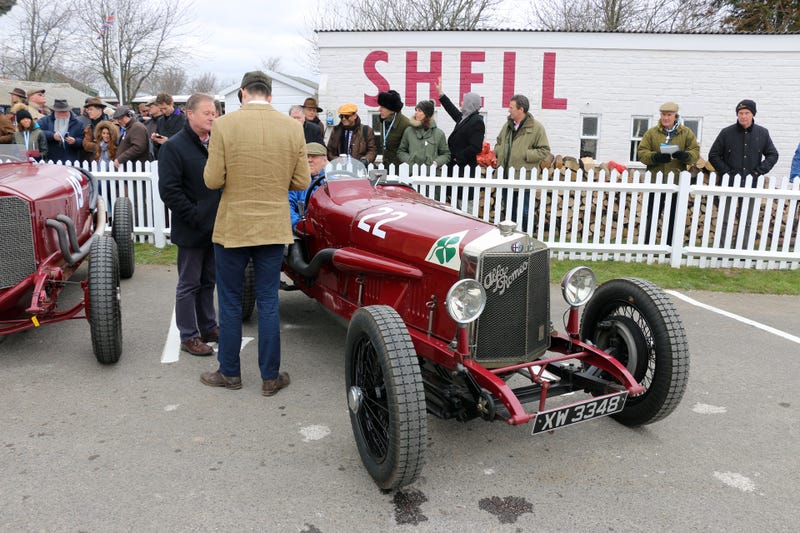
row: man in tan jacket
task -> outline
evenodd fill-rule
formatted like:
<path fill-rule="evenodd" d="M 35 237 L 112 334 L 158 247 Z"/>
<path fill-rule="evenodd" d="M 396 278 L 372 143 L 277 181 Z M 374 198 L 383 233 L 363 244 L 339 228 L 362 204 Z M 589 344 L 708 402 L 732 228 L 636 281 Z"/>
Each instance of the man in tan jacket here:
<path fill-rule="evenodd" d="M 290 383 L 288 372 L 280 372 L 280 341 L 278 307 L 278 291 L 284 246 L 293 242 L 287 194 L 289 190 L 302 190 L 308 187 L 310 173 L 307 160 L 305 139 L 301 125 L 286 114 L 278 112 L 270 105 L 272 80 L 263 72 L 255 71 L 244 74 L 239 95 L 243 105 L 239 110 L 215 120 L 212 127 L 208 160 L 204 172 L 204 183 L 211 189 L 223 189 L 212 236 L 215 250 L 216 276 L 219 310 L 218 371 L 202 373 L 201 380 L 206 385 L 231 389 L 241 389 L 240 359 L 243 279 L 247 262 L 252 260 L 254 265 L 258 321 L 258 358 L 262 381 L 262 395 L 271 396 Z"/>

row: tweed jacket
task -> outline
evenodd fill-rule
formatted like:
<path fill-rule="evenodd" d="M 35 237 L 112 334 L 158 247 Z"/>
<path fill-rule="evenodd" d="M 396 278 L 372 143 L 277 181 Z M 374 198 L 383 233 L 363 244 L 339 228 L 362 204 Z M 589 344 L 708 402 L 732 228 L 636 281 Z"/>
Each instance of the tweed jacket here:
<path fill-rule="evenodd" d="M 677 146 L 679 150 L 689 153 L 689 160 L 683 163 L 678 159 L 672 159 L 666 163 L 653 162 L 653 155 L 660 153 L 661 145 L 667 141 L 667 133 L 660 123 L 645 132 L 638 146 L 637 155 L 639 161 L 647 165 L 647 170 L 654 174 L 661 171 L 665 176 L 671 172 L 677 174 L 696 162 L 699 157 L 699 145 L 694 134 L 691 129 L 679 124 L 673 135 L 670 135 L 668 144 Z"/>
<path fill-rule="evenodd" d="M 149 141 L 146 128 L 133 117 L 128 123 L 128 127 L 124 137 L 120 143 L 117 150 L 117 161 L 122 165 L 129 161 L 145 163 L 149 160 Z"/>
<path fill-rule="evenodd" d="M 531 114 L 527 112 L 526 117 L 516 133 L 513 129 L 515 124 L 509 119 L 503 126 L 497 138 L 495 152 L 499 167 L 512 167 L 518 169 L 524 168 L 529 171 L 534 168 L 550 154 L 549 142 L 543 125 L 534 119 Z"/>
<path fill-rule="evenodd" d="M 204 172 L 204 181 L 210 189 L 223 189 L 211 241 L 227 248 L 293 243 L 293 236 L 290 220 L 289 204 L 287 200 L 289 190 L 304 190 L 311 183 L 303 129 L 299 122 L 267 104 L 249 102 L 236 111 L 216 119 L 213 124 L 208 159 Z"/>

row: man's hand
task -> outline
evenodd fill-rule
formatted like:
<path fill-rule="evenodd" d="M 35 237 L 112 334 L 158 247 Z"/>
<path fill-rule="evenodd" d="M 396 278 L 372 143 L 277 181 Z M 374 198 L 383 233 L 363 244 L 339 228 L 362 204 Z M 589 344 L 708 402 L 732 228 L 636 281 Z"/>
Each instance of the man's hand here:
<path fill-rule="evenodd" d="M 682 162 L 687 164 L 690 158 L 690 154 L 688 152 L 678 150 L 680 151 L 677 151 L 672 154 L 672 158 L 677 159 Z"/>
<path fill-rule="evenodd" d="M 69 135 L 67 135 L 65 139 L 66 143 L 71 145 L 75 143 L 75 138 Z"/>
<path fill-rule="evenodd" d="M 670 154 L 659 153 L 655 153 L 652 155 L 652 159 L 653 163 L 668 163 L 671 159 L 671 158 Z"/>
<path fill-rule="evenodd" d="M 435 85 L 435 91 L 436 89 L 438 95 L 440 96 L 443 95 L 441 82 L 442 82 L 441 76 L 439 76 Z"/>
<path fill-rule="evenodd" d="M 115 169 L 119 169 L 120 165 L 118 159 L 114 159 L 113 162 L 113 166 L 114 164 Z"/>
<path fill-rule="evenodd" d="M 61 135 L 57 132 L 56 131 L 53 135 L 54 140 L 55 140 L 61 143 L 62 139 Z"/>

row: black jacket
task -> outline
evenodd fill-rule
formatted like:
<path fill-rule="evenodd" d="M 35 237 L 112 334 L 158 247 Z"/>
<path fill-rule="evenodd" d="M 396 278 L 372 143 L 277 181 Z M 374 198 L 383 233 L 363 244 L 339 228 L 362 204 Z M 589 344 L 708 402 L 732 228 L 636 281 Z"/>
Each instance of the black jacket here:
<path fill-rule="evenodd" d="M 186 123 L 186 115 L 176 106 L 170 115 L 162 115 L 157 119 L 156 132 L 159 134 L 169 138 L 181 131 L 184 127 Z M 153 143 L 155 155 L 160 157 L 160 145 L 157 143 Z"/>
<path fill-rule="evenodd" d="M 451 155 L 451 160 L 448 165 L 451 169 L 456 166 L 462 169 L 466 166 L 470 167 L 474 170 L 478 165 L 476 157 L 481 152 L 485 133 L 485 126 L 482 116 L 476 111 L 470 115 L 462 122 L 462 113 L 450 100 L 446 95 L 440 95 L 440 102 L 449 115 L 457 123 L 448 139 L 448 145 Z"/>
<path fill-rule="evenodd" d="M 748 175 L 755 177 L 769 172 L 774 166 L 778 160 L 778 153 L 771 139 L 767 129 L 754 123 L 746 130 L 738 122 L 721 130 L 709 151 L 709 161 L 714 167 L 718 176 L 725 174 L 732 176 L 736 175 L 740 176 L 739 186 L 744 184 L 744 178 Z"/>
<path fill-rule="evenodd" d="M 159 192 L 162 200 L 171 211 L 171 228 L 170 239 L 173 244 L 188 247 L 203 247 L 211 244 L 214 223 L 221 194 L 220 190 L 211 190 L 206 187 L 203 178 L 204 169 L 208 158 L 208 151 L 187 122 L 183 129 L 162 145 L 158 162 Z"/>
<path fill-rule="evenodd" d="M 324 146 L 325 144 L 323 136 L 322 131 L 319 126 L 311 122 L 305 121 L 303 123 L 303 127 L 306 143 L 316 142 Z"/>

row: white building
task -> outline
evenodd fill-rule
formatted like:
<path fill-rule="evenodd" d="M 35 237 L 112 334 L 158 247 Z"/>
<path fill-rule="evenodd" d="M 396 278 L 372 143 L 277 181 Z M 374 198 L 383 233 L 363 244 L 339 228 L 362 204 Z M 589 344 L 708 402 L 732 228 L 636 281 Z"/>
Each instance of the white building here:
<path fill-rule="evenodd" d="M 278 111 L 287 112 L 292 105 L 302 105 L 305 99 L 309 97 L 316 97 L 317 91 L 316 84 L 308 80 L 283 74 L 273 71 L 265 71 L 272 79 L 272 104 Z M 238 92 L 240 87 L 240 81 L 220 91 L 225 103 L 225 112 L 229 113 L 239 108 Z"/>
<path fill-rule="evenodd" d="M 499 131 L 507 116 L 508 101 L 513 94 L 520 93 L 530 98 L 532 114 L 545 125 L 553 154 L 580 156 L 583 151 L 599 161 L 627 162 L 634 158 L 637 141 L 647 128 L 657 123 L 660 103 L 677 101 L 683 121 L 696 132 L 704 159 L 720 129 L 736 121 L 735 105 L 745 97 L 757 101 L 757 123 L 768 128 L 781 157 L 772 173 L 785 177 L 800 139 L 800 35 L 601 33 L 514 31 L 366 32 L 338 31 L 319 33 L 321 77 L 319 91 L 321 105 L 332 120 L 340 103 L 355 102 L 364 123 L 377 115 L 377 93 L 392 88 L 401 94 L 409 116 L 417 100 L 436 99 L 434 84 L 441 75 L 444 92 L 457 104 L 464 92 L 478 92 L 484 99 L 487 142 L 494 146 Z M 449 134 L 455 123 L 437 106 L 436 123 Z"/>

